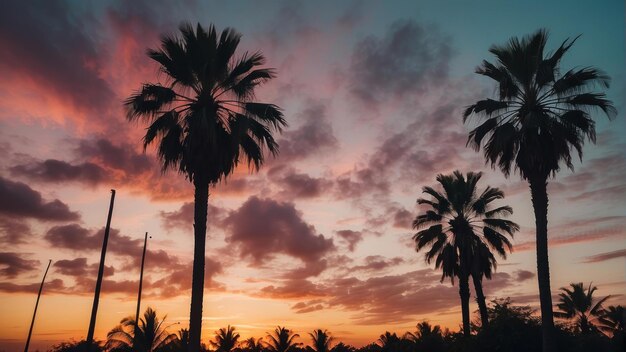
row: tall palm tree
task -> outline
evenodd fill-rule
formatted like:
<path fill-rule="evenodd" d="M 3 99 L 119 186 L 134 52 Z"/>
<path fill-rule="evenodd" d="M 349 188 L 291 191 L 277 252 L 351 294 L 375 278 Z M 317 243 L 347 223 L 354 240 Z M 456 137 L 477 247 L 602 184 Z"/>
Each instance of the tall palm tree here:
<path fill-rule="evenodd" d="M 221 328 L 215 332 L 215 341 L 211 341 L 210 343 L 215 349 L 216 347 L 216 352 L 231 352 L 235 347 L 240 337 L 239 333 L 235 332 L 236 328 L 229 325 L 227 328 Z"/>
<path fill-rule="evenodd" d="M 194 186 L 194 252 L 192 290 L 190 317 L 190 337 L 189 352 L 196 352 L 200 349 L 205 253 L 206 226 L 209 186 L 214 185 L 228 177 L 242 160 L 246 161 L 249 168 L 258 169 L 264 162 L 263 148 L 267 148 L 274 156 L 278 151 L 278 146 L 272 135 L 272 130 L 281 131 L 286 123 L 279 108 L 272 104 L 255 102 L 255 89 L 275 76 L 273 69 L 259 68 L 266 61 L 261 53 L 247 54 L 236 59 L 235 52 L 242 36 L 234 30 L 227 28 L 218 35 L 213 24 L 207 30 L 198 24 L 195 30 L 190 24 L 184 24 L 180 26 L 181 37 L 163 36 L 160 48 L 148 51 L 148 56 L 159 64 L 166 82 L 148 83 L 126 100 L 127 118 L 131 121 L 141 120 L 149 124 L 143 140 L 144 148 L 153 143 L 158 143 L 158 156 L 162 164 L 163 171 L 174 169 L 185 176 Z"/>
<path fill-rule="evenodd" d="M 603 93 L 592 91 L 597 86 L 608 88 L 610 79 L 601 71 L 592 67 L 574 68 L 561 75 L 560 60 L 578 38 L 565 40 L 552 54 L 544 54 L 549 33 L 542 29 L 521 39 L 513 36 L 506 45 L 494 45 L 489 50 L 497 59 L 496 65 L 484 60 L 475 72 L 493 79 L 498 84 L 499 92 L 497 99 L 487 99 L 479 101 L 467 108 L 464 114 L 464 123 L 471 114 L 481 117 L 482 122 L 469 133 L 468 143 L 477 151 L 483 146 L 485 159 L 493 168 L 497 165 L 507 178 L 513 170 L 519 170 L 521 177 L 529 183 L 536 224 L 537 267 L 543 332 L 543 347 L 545 352 L 555 351 L 554 328 L 549 272 L 547 218 L 548 207 L 547 182 L 564 165 L 573 170 L 572 153 L 575 149 L 581 160 L 584 141 L 589 140 L 595 143 L 595 123 L 591 113 L 598 109 L 612 119 L 617 111 Z"/>
<path fill-rule="evenodd" d="M 626 323 L 626 311 L 623 306 L 620 305 L 616 306 L 610 306 L 603 311 L 601 316 L 599 319 L 599 328 L 609 333 L 614 334 L 618 332 L 624 332 L 625 327 Z"/>
<path fill-rule="evenodd" d="M 493 201 L 504 198 L 504 193 L 497 188 L 487 187 L 479 194 L 476 187 L 483 173 L 468 172 L 467 177 L 457 170 L 451 175 L 438 175 L 436 179 L 443 189 L 442 193 L 431 187 L 424 187 L 422 192 L 430 195 L 431 199 L 417 199 L 418 204 L 425 204 L 432 208 L 414 218 L 413 226 L 418 232 L 413 236 L 417 251 L 429 246 L 424 258 L 429 264 L 434 258 L 436 268 L 442 269 L 442 281 L 449 277 L 453 283 L 456 276 L 459 280 L 459 292 L 462 306 L 463 330 L 466 337 L 470 332 L 469 299 L 469 276 L 473 277 L 483 321 L 487 322 L 487 312 L 482 291 L 482 276 L 491 277 L 491 271 L 496 267 L 496 260 L 492 250 L 498 253 L 501 257 L 506 258 L 506 253 L 513 248 L 506 235 L 512 236 L 519 228 L 518 224 L 500 217 L 512 214 L 512 208 L 508 206 L 491 207 Z"/>
<path fill-rule="evenodd" d="M 590 283 L 586 291 L 582 283 L 571 283 L 570 288 L 564 287 L 560 288 L 559 301 L 557 305 L 559 311 L 554 312 L 555 316 L 566 319 L 573 319 L 576 329 L 585 334 L 599 331 L 593 322 L 599 320 L 604 313 L 602 305 L 610 296 L 608 296 L 596 301 L 593 296 L 597 288 Z"/>
<path fill-rule="evenodd" d="M 273 332 L 273 334 L 268 333 L 267 336 L 269 342 L 266 343 L 268 350 L 272 352 L 290 352 L 295 351 L 296 347 L 301 344 L 293 341 L 300 336 L 298 334 L 294 334 L 292 330 L 282 327 L 278 326 Z"/>
<path fill-rule="evenodd" d="M 319 352 L 329 352 L 331 349 L 331 344 L 334 339 L 327 330 L 316 329 L 313 333 L 308 333 L 311 337 L 313 343 L 312 347 L 314 351 Z"/>
<path fill-rule="evenodd" d="M 162 350 L 165 346 L 177 337 L 173 334 L 169 334 L 163 326 L 165 319 L 159 320 L 155 311 L 149 306 L 137 325 L 133 317 L 128 317 L 122 320 L 120 324 L 111 330 L 107 335 L 107 340 L 105 347 L 108 351 L 115 352 L 154 352 Z"/>

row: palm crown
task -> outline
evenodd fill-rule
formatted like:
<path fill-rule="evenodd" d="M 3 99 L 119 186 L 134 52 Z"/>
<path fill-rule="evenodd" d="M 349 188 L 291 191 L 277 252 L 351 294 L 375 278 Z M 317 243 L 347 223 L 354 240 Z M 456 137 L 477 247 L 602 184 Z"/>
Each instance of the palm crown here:
<path fill-rule="evenodd" d="M 164 169 L 176 168 L 191 180 L 199 176 L 215 184 L 232 172 L 242 158 L 247 160 L 249 166 L 259 167 L 264 161 L 262 150 L 264 146 L 274 155 L 279 148 L 271 134 L 272 128 L 280 131 L 286 123 L 279 108 L 272 104 L 254 102 L 256 87 L 274 77 L 274 70 L 259 67 L 266 61 L 261 53 L 246 54 L 237 59 L 233 56 L 242 36 L 232 29 L 223 30 L 219 38 L 213 25 L 206 30 L 199 25 L 194 29 L 190 24 L 183 24 L 180 28 L 182 39 L 165 36 L 159 49 L 148 51 L 149 57 L 160 64 L 160 69 L 168 80 L 164 83 L 144 84 L 141 90 L 126 100 L 127 116 L 129 120 L 145 119 L 149 122 L 144 139 L 144 148 L 156 140 L 159 141 L 158 154 Z"/>
<path fill-rule="evenodd" d="M 267 336 L 268 340 L 267 345 L 268 350 L 274 352 L 290 352 L 295 350 L 295 348 L 300 344 L 293 341 L 298 338 L 300 334 L 294 334 L 292 330 L 279 326 L 274 330 L 273 334 L 268 334 Z"/>
<path fill-rule="evenodd" d="M 468 143 L 477 150 L 484 144 L 484 156 L 493 166 L 497 164 L 506 176 L 514 166 L 525 180 L 534 177 L 547 177 L 559 170 L 559 165 L 562 161 L 569 168 L 573 168 L 570 150 L 575 149 L 581 158 L 585 136 L 595 143 L 595 124 L 589 113 L 595 109 L 600 109 L 610 118 L 614 117 L 616 110 L 604 94 L 590 91 L 597 85 L 609 88 L 610 78 L 601 71 L 592 67 L 575 68 L 560 75 L 560 60 L 576 40 L 565 40 L 556 51 L 548 55 L 543 55 L 548 37 L 547 31 L 540 30 L 522 39 L 511 38 L 507 45 L 501 46 L 494 45 L 488 50 L 498 58 L 496 64 L 485 61 L 476 69 L 476 73 L 489 77 L 497 82 L 499 90 L 498 100 L 486 99 L 469 106 L 464 113 L 464 122 L 472 114 L 481 115 L 485 120 L 469 134 Z"/>
<path fill-rule="evenodd" d="M 513 222 L 498 216 L 513 214 L 510 206 L 491 208 L 491 202 L 504 197 L 503 192 L 496 188 L 487 187 L 478 196 L 476 186 L 483 174 L 469 172 L 466 179 L 462 173 L 456 171 L 451 175 L 438 175 L 437 180 L 443 188 L 443 194 L 431 187 L 424 187 L 423 192 L 431 195 L 432 199 L 418 198 L 418 204 L 426 204 L 433 208 L 417 216 L 413 223 L 413 227 L 419 230 L 414 236 L 417 251 L 430 245 L 430 250 L 426 251 L 425 258 L 429 264 L 434 258 L 436 267 L 443 269 L 442 280 L 448 277 L 452 280 L 459 275 L 460 265 L 479 265 L 484 275 L 490 278 L 492 269 L 496 267 L 496 260 L 490 248 L 505 258 L 507 250 L 511 251 L 512 245 L 506 235 L 512 236 L 520 227 Z"/>
<path fill-rule="evenodd" d="M 111 330 L 107 335 L 106 348 L 111 351 L 118 351 L 122 352 L 127 351 L 152 352 L 161 349 L 169 343 L 176 339 L 176 335 L 168 333 L 163 326 L 165 319 L 159 320 L 154 309 L 147 308 L 142 319 L 141 317 L 136 325 L 135 319 L 129 317 L 122 320 L 120 325 Z"/>
<path fill-rule="evenodd" d="M 601 305 L 611 296 L 607 296 L 599 300 L 595 300 L 593 294 L 598 288 L 589 284 L 588 288 L 585 290 L 583 283 L 573 283 L 569 285 L 572 288 L 562 287 L 559 296 L 559 302 L 557 305 L 560 311 L 555 311 L 555 316 L 567 319 L 574 319 L 576 328 L 585 333 L 598 330 L 593 323 L 605 313 Z"/>

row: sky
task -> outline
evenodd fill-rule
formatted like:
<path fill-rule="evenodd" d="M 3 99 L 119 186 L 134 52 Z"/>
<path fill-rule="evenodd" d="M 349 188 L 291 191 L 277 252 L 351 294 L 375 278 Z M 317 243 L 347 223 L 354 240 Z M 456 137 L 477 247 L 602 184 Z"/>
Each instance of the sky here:
<path fill-rule="evenodd" d="M 626 183 L 625 122 L 626 81 L 623 1 L 606 1 L 600 5 L 585 1 L 522 2 L 412 1 L 401 2 L 357 1 L 219 1 L 7 1 L 0 16 L 0 220 L 0 351 L 20 351 L 26 338 L 39 284 L 48 260 L 52 260 L 34 328 L 31 349 L 44 350 L 57 342 L 86 336 L 111 188 L 117 190 L 95 337 L 100 339 L 124 317 L 134 314 L 144 233 L 149 232 L 142 307 L 153 306 L 173 332 L 188 325 L 192 255 L 193 188 L 184 177 L 173 172 L 162 174 L 153 147 L 143 151 L 141 140 L 145 125 L 126 122 L 122 102 L 145 82 L 159 81 L 158 67 L 145 56 L 146 49 L 158 47 L 160 34 L 175 34 L 182 21 L 233 28 L 243 34 L 238 53 L 261 51 L 278 76 L 257 90 L 257 100 L 279 105 L 290 127 L 277 137 L 281 154 L 268 160 L 257 174 L 240 167 L 227 181 L 210 189 L 202 341 L 207 342 L 218 328 L 233 324 L 244 337 L 262 337 L 279 324 L 295 330 L 307 344 L 307 333 L 317 328 L 327 329 L 339 340 L 358 346 L 373 342 L 385 331 L 410 332 L 422 319 L 458 331 L 461 319 L 458 291 L 413 249 L 411 222 L 421 209 L 415 204 L 423 186 L 434 186 L 437 173 L 483 171 L 480 187 L 500 187 L 507 197 L 498 204 L 512 206 L 521 230 L 513 237 L 514 252 L 500 261 L 496 275 L 484 285 L 487 299 L 510 297 L 516 303 L 538 307 L 533 215 L 527 184 L 516 174 L 507 178 L 484 163 L 482 156 L 464 145 L 472 125 L 462 125 L 463 108 L 496 92 L 492 82 L 473 73 L 484 58 L 490 60 L 489 47 L 545 27 L 550 33 L 548 48 L 554 50 L 563 40 L 582 34 L 562 62 L 563 70 L 594 65 L 613 78 L 607 93 L 619 112 L 613 122 L 596 113 L 598 144 L 585 144 L 583 162 L 575 162 L 575 173 L 565 168 L 549 183 L 549 229 L 552 294 L 575 281 L 598 286 L 597 297 L 612 295 L 607 304 L 626 304 Z"/>

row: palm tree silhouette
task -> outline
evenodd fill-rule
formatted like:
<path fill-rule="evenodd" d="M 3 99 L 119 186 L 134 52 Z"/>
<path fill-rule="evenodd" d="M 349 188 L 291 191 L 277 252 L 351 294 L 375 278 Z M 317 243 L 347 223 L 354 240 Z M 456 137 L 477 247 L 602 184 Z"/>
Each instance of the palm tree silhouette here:
<path fill-rule="evenodd" d="M 331 352 L 353 352 L 357 349 L 356 348 L 350 345 L 345 345 L 343 342 L 339 342 L 338 344 L 334 346 L 331 350 Z"/>
<path fill-rule="evenodd" d="M 625 328 L 626 316 L 626 311 L 623 306 L 620 305 L 616 306 L 610 306 L 603 311 L 601 316 L 598 320 L 600 324 L 599 323 L 599 328 L 605 331 L 614 335 L 619 332 L 624 333 Z"/>
<path fill-rule="evenodd" d="M 401 350 L 403 346 L 402 345 L 402 339 L 398 337 L 396 333 L 391 333 L 387 330 L 384 334 L 380 335 L 379 339 L 376 341 L 380 343 L 381 351 L 397 352 Z"/>
<path fill-rule="evenodd" d="M 432 352 L 439 351 L 443 351 L 444 347 L 444 338 L 443 333 L 439 325 L 433 326 L 426 321 L 416 324 L 417 331 L 415 333 L 409 332 L 405 333 L 405 338 L 413 342 L 416 351 L 427 351 Z"/>
<path fill-rule="evenodd" d="M 265 350 L 262 342 L 262 338 L 255 339 L 254 337 L 251 337 L 244 341 L 245 345 L 245 347 L 241 350 L 248 352 L 261 352 Z"/>
<path fill-rule="evenodd" d="M 108 351 L 115 352 L 153 352 L 160 351 L 169 343 L 176 339 L 176 335 L 168 333 L 166 329 L 162 326 L 166 317 L 159 321 L 156 313 L 152 308 L 148 307 L 137 325 L 133 317 L 128 317 L 122 320 L 120 324 L 111 330 L 107 335 L 107 340 L 105 347 Z"/>
<path fill-rule="evenodd" d="M 235 347 L 240 337 L 239 333 L 235 333 L 236 328 L 229 325 L 227 328 L 221 328 L 215 332 L 215 341 L 211 341 L 210 343 L 215 349 L 216 347 L 216 352 L 231 352 Z"/>
<path fill-rule="evenodd" d="M 163 171 L 174 169 L 185 176 L 194 186 L 194 253 L 191 307 L 190 312 L 190 337 L 189 352 L 197 352 L 200 347 L 205 255 L 206 225 L 209 187 L 227 178 L 242 160 L 246 160 L 249 168 L 258 169 L 264 162 L 263 148 L 267 148 L 274 156 L 278 151 L 278 146 L 272 135 L 272 130 L 281 131 L 286 123 L 280 110 L 276 105 L 254 102 L 256 88 L 275 76 L 273 69 L 259 68 L 266 61 L 261 53 L 245 53 L 238 59 L 234 55 L 242 35 L 227 27 L 218 37 L 215 27 L 211 24 L 207 30 L 198 24 L 195 29 L 189 24 L 184 24 L 180 26 L 181 38 L 163 36 L 160 49 L 148 50 L 148 56 L 159 64 L 167 82 L 144 84 L 140 91 L 130 96 L 125 103 L 128 121 L 142 120 L 149 124 L 143 140 L 144 149 L 153 142 L 158 142 L 158 156 L 162 164 Z"/>
<path fill-rule="evenodd" d="M 319 352 L 329 352 L 331 349 L 330 345 L 334 339 L 327 330 L 316 329 L 313 333 L 308 333 L 311 337 L 313 343 L 312 347 L 314 351 Z"/>
<path fill-rule="evenodd" d="M 299 337 L 299 334 L 294 334 L 292 330 L 286 329 L 288 328 L 278 326 L 273 332 L 273 334 L 267 333 L 267 337 L 269 341 L 266 345 L 269 351 L 274 352 L 288 352 L 295 351 L 297 347 L 302 344 L 294 342 L 294 339 Z"/>
<path fill-rule="evenodd" d="M 586 291 L 582 283 L 570 283 L 571 288 L 563 287 L 559 289 L 562 291 L 559 295 L 559 302 L 557 306 L 560 310 L 554 312 L 556 317 L 567 319 L 574 319 L 575 328 L 580 332 L 584 334 L 598 332 L 598 328 L 592 323 L 601 318 L 604 312 L 601 305 L 611 296 L 607 296 L 597 301 L 594 299 L 593 294 L 598 288 L 589 284 Z"/>
<path fill-rule="evenodd" d="M 467 108 L 464 114 L 464 123 L 473 113 L 485 120 L 469 134 L 468 142 L 477 152 L 483 145 L 484 157 L 493 167 L 497 165 L 507 178 L 513 170 L 519 170 L 521 177 L 529 182 L 536 224 L 537 267 L 543 332 L 543 351 L 550 352 L 555 351 L 554 328 L 549 270 L 547 230 L 548 197 L 546 188 L 548 179 L 560 170 L 560 163 L 573 170 L 572 151 L 574 148 L 581 160 L 585 140 L 595 141 L 595 123 L 590 112 L 600 109 L 610 118 L 615 117 L 616 111 L 611 101 L 607 100 L 605 94 L 591 91 L 596 86 L 609 87 L 609 77 L 594 67 L 575 68 L 560 75 L 560 60 L 578 38 L 565 40 L 552 54 L 544 55 L 548 32 L 542 29 L 521 39 L 513 36 L 505 46 L 495 45 L 488 50 L 498 58 L 496 65 L 484 60 L 475 72 L 493 79 L 499 86 L 498 100 L 488 99 L 479 101 Z"/>
<path fill-rule="evenodd" d="M 499 217 L 512 214 L 512 208 L 508 206 L 490 208 L 493 201 L 504 198 L 504 193 L 497 188 L 487 187 L 479 195 L 476 186 L 483 173 L 467 172 L 467 178 L 457 170 L 451 175 L 438 175 L 436 179 L 443 188 L 443 194 L 431 187 L 424 187 L 422 192 L 428 194 L 433 198 L 429 199 L 421 198 L 417 200 L 418 204 L 425 204 L 433 208 L 417 216 L 413 223 L 413 228 L 419 231 L 413 236 L 417 251 L 430 246 L 424 257 L 429 264 L 434 258 L 436 268 L 442 268 L 442 281 L 449 277 L 453 283 L 454 277 L 459 277 L 459 291 L 462 307 L 463 331 L 466 336 L 470 335 L 469 293 L 469 276 L 473 276 L 483 322 L 488 322 L 485 300 L 482 290 L 482 276 L 489 278 L 497 263 L 491 249 L 505 259 L 507 250 L 511 250 L 512 246 L 506 235 L 512 236 L 519 228 L 518 224 Z"/>

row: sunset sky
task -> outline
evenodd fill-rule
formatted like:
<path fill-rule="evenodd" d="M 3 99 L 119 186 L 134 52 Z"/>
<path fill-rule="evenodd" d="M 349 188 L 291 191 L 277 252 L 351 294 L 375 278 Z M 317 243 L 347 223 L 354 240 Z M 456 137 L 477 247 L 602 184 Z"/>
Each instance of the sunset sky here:
<path fill-rule="evenodd" d="M 607 304 L 626 304 L 626 119 L 625 13 L 623 1 L 527 1 L 515 3 L 492 1 L 306 1 L 5 1 L 0 12 L 0 318 L 0 351 L 20 351 L 26 338 L 40 280 L 49 258 L 53 261 L 40 304 L 30 349 L 45 349 L 59 341 L 86 337 L 111 188 L 117 191 L 96 332 L 99 340 L 124 317 L 134 314 L 144 233 L 149 232 L 142 310 L 149 305 L 166 317 L 172 331 L 188 326 L 192 253 L 193 187 L 177 173 L 162 174 L 153 147 L 142 152 L 143 125 L 126 122 L 121 102 L 144 83 L 158 81 L 158 67 L 147 58 L 145 49 L 158 47 L 160 33 L 175 33 L 181 21 L 234 28 L 244 35 L 238 53 L 261 50 L 279 76 L 257 90 L 258 100 L 280 105 L 290 126 L 278 137 L 280 155 L 269 159 L 258 174 L 243 168 L 210 191 L 203 331 L 204 343 L 221 327 L 234 324 L 243 337 L 264 336 L 278 324 L 295 330 L 306 344 L 310 330 L 326 328 L 339 340 L 358 346 L 375 341 L 385 330 L 405 333 L 423 319 L 458 331 L 461 318 L 458 288 L 446 281 L 413 249 L 411 221 L 420 212 L 415 202 L 423 186 L 434 185 L 438 173 L 484 171 L 480 186 L 500 187 L 507 196 L 499 205 L 511 205 L 521 229 L 514 239 L 515 252 L 501 262 L 493 280 L 485 283 L 486 298 L 511 297 L 514 302 L 538 307 L 533 216 L 528 187 L 517 174 L 507 178 L 485 166 L 483 156 L 464 146 L 471 125 L 462 125 L 463 108 L 495 93 L 493 82 L 473 73 L 483 59 L 492 60 L 488 48 L 545 27 L 550 31 L 549 49 L 555 49 L 564 39 L 582 34 L 562 63 L 563 70 L 594 65 L 613 78 L 608 94 L 619 112 L 615 121 L 597 113 L 598 145 L 586 144 L 582 163 L 576 161 L 574 173 L 564 168 L 550 184 L 549 234 L 552 292 L 572 282 L 594 283 L 598 296 L 614 295 Z M 471 311 L 478 309 L 472 297 Z"/>

